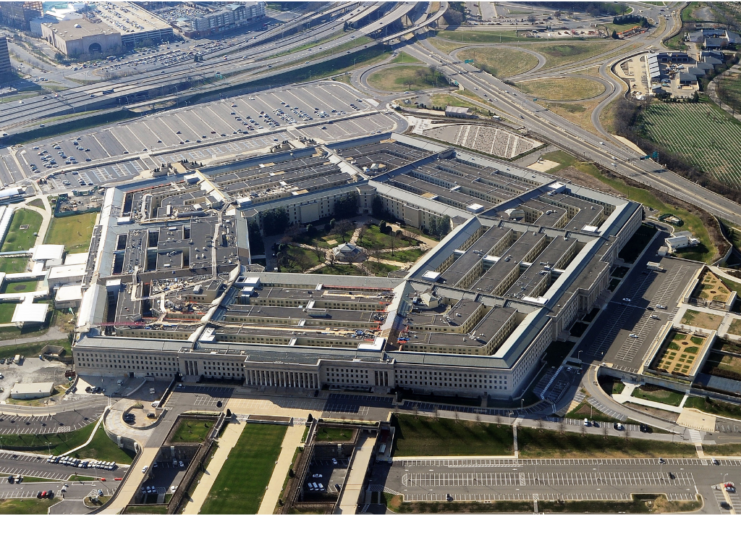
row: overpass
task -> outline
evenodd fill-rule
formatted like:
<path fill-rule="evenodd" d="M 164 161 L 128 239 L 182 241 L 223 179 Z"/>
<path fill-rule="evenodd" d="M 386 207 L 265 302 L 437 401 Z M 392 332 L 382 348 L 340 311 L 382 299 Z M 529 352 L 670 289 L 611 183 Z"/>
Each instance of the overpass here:
<path fill-rule="evenodd" d="M 428 7 L 427 16 L 420 22 L 416 23 L 413 27 L 380 39 L 381 43 L 387 44 L 395 40 L 400 39 L 407 35 L 415 33 L 420 30 L 425 29 L 434 24 L 444 15 L 448 8 L 448 2 L 440 2 L 440 8 L 434 13 L 430 13 L 431 3 Z"/>

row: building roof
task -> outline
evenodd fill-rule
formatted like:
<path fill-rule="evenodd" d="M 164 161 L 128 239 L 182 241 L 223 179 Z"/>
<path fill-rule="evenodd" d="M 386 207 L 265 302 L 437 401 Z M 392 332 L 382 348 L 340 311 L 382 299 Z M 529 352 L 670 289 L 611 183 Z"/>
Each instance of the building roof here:
<path fill-rule="evenodd" d="M 51 394 L 53 390 L 54 384 L 53 382 L 41 382 L 37 383 L 16 383 L 11 390 L 11 397 L 15 394 L 37 394 L 40 396 L 46 396 Z"/>
<path fill-rule="evenodd" d="M 64 252 L 64 245 L 40 245 L 34 249 L 34 253 L 32 257 L 32 261 L 60 260 L 62 259 Z"/>
<path fill-rule="evenodd" d="M 55 34 L 66 40 L 73 40 L 102 35 L 117 35 L 121 34 L 106 24 L 102 23 L 93 23 L 86 19 L 75 19 L 73 20 L 66 20 L 55 23 L 45 23 L 44 25 L 52 28 Z"/>
<path fill-rule="evenodd" d="M 82 286 L 78 284 L 74 284 L 70 285 L 65 285 L 60 287 L 57 291 L 55 297 L 55 301 L 59 302 L 70 301 L 81 301 L 82 297 Z"/>
<path fill-rule="evenodd" d="M 445 112 L 447 113 L 462 114 L 468 114 L 469 112 L 469 108 L 467 107 L 450 106 L 446 106 Z"/>
<path fill-rule="evenodd" d="M 81 252 L 83 253 L 69 254 L 66 255 L 64 265 L 69 265 L 86 264 L 89 256 L 89 252 Z"/>
<path fill-rule="evenodd" d="M 12 323 L 45 323 L 49 305 L 45 303 L 35 303 L 26 302 L 16 305 L 12 319 Z"/>

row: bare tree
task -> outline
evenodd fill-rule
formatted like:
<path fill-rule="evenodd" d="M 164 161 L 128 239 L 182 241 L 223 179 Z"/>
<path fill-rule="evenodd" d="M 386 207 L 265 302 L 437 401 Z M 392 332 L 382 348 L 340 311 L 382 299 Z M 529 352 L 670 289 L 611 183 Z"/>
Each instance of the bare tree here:
<path fill-rule="evenodd" d="M 502 419 L 501 415 L 497 414 L 495 419 L 496 421 L 497 427 L 500 427 L 501 425 Z"/>
<path fill-rule="evenodd" d="M 565 432 L 566 428 L 565 422 L 566 421 L 563 420 L 559 421 L 559 425 L 558 428 L 560 433 L 562 434 Z"/>

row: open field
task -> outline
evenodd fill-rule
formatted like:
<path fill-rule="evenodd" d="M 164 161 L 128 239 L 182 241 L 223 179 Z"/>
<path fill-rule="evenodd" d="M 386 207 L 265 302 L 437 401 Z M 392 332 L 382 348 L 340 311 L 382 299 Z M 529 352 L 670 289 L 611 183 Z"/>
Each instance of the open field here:
<path fill-rule="evenodd" d="M 436 85 L 431 77 L 432 73 L 429 68 L 421 66 L 395 66 L 382 69 L 372 74 L 368 79 L 368 83 L 375 88 L 384 91 L 389 91 L 396 92 L 408 90 L 408 91 L 426 89 L 438 87 L 448 87 L 444 77 L 439 76 Z"/>
<path fill-rule="evenodd" d="M 90 241 L 94 225 L 98 214 L 96 213 L 86 213 L 67 217 L 53 218 L 49 227 L 45 240 L 45 244 L 65 244 L 65 250 L 69 253 L 74 253 L 87 252 L 90 246 Z"/>
<path fill-rule="evenodd" d="M 548 69 L 582 61 L 601 54 L 609 52 L 621 46 L 625 45 L 625 42 L 620 40 L 599 40 L 595 41 L 573 41 L 553 43 L 549 42 L 545 43 L 529 43 L 518 45 L 528 50 L 532 50 L 543 55 L 547 59 L 544 69 Z"/>
<path fill-rule="evenodd" d="M 675 230 L 690 230 L 700 241 L 703 247 L 702 251 L 692 251 L 686 249 L 677 253 L 678 257 L 710 263 L 717 257 L 717 249 L 710 239 L 709 233 L 699 216 L 695 213 L 661 201 L 649 191 L 645 189 L 626 185 L 623 181 L 606 177 L 594 164 L 583 162 L 561 150 L 543 155 L 543 159 L 558 162 L 559 166 L 548 171 L 551 174 L 570 166 L 595 178 L 630 199 L 657 210 L 661 213 L 671 213 L 683 220 L 685 225 L 675 228 Z"/>
<path fill-rule="evenodd" d="M 519 36 L 516 30 L 487 31 L 465 30 L 444 30 L 437 32 L 436 38 L 442 39 L 462 43 L 473 43 L 477 44 L 496 43 L 504 43 L 516 41 L 523 41 L 527 39 Z M 438 46 L 434 42 L 433 46 Z"/>
<path fill-rule="evenodd" d="M 33 234 L 38 233 L 43 220 L 41 215 L 35 211 L 27 209 L 19 209 L 14 212 L 8 230 L 7 235 L 0 251 L 5 252 L 25 250 L 29 249 L 35 244 L 36 238 Z M 21 229 L 22 226 L 27 228 Z"/>
<path fill-rule="evenodd" d="M 483 48 L 474 48 L 465 51 L 461 51 L 458 56 L 461 60 L 466 59 L 473 59 L 475 66 L 489 73 L 498 78 L 503 79 L 524 73 L 536 67 L 538 63 L 537 57 L 525 51 L 509 48 L 485 47 Z"/>
<path fill-rule="evenodd" d="M 280 452 L 283 439 L 287 430 L 285 426 L 262 424 L 247 424 L 216 479 L 201 509 L 201 514 L 256 514 L 258 510 Z"/>
<path fill-rule="evenodd" d="M 681 155 L 694 166 L 720 181 L 741 188 L 741 123 L 715 105 L 707 102 L 693 103 L 667 103 L 655 102 L 639 117 L 639 127 L 646 138 L 674 153 Z"/>
<path fill-rule="evenodd" d="M 419 60 L 407 53 L 402 51 L 389 63 L 407 63 L 422 64 Z"/>
<path fill-rule="evenodd" d="M 599 104 L 601 100 L 593 100 L 577 103 L 569 103 L 547 102 L 543 103 L 543 106 L 552 112 L 562 117 L 572 123 L 598 136 L 602 136 L 595 128 L 591 120 L 591 116 L 594 110 Z"/>
<path fill-rule="evenodd" d="M 525 93 L 537 98 L 558 101 L 572 101 L 590 99 L 601 95 L 604 91 L 604 86 L 598 82 L 593 80 L 577 77 L 560 77 L 554 78 L 540 79 L 518 83 L 516 86 Z"/>
<path fill-rule="evenodd" d="M 419 456 L 438 456 L 509 455 L 513 454 L 513 435 L 511 427 L 464 421 L 456 421 L 448 419 L 434 419 L 401 414 L 393 416 L 397 431 L 394 440 L 394 457 Z"/>
<path fill-rule="evenodd" d="M 204 441 L 214 423 L 214 420 L 194 419 L 190 419 L 186 418 L 181 420 L 177 430 L 173 435 L 171 442 L 178 443 L 200 443 Z"/>

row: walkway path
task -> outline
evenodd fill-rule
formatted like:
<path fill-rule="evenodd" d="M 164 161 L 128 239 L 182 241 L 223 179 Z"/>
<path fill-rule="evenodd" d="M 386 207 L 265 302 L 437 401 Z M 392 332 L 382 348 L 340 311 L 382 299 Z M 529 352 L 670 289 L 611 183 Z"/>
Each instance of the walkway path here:
<path fill-rule="evenodd" d="M 741 72 L 741 66 L 735 65 L 717 77 L 708 84 L 707 90 L 707 94 L 713 102 L 719 106 L 725 111 L 737 119 L 741 121 L 741 113 L 734 113 L 733 109 L 723 102 L 720 99 L 717 93 L 717 81 L 730 74 L 737 74 Z"/>
<path fill-rule="evenodd" d="M 232 422 L 228 423 L 218 443 L 218 447 L 216 450 L 192 496 L 188 499 L 183 514 L 198 514 L 209 493 L 231 450 L 237 443 L 246 424 L 246 421 L 238 422 Z"/>
<path fill-rule="evenodd" d="M 281 491 L 293 459 L 296 449 L 301 443 L 302 437 L 307 427 L 303 424 L 295 424 L 289 427 L 282 442 L 280 454 L 258 512 L 258 515 L 268 515 L 273 514 L 277 503 L 280 497 Z"/>
<path fill-rule="evenodd" d="M 107 408 L 103 413 L 96 424 L 88 439 L 85 443 L 66 452 L 60 455 L 62 456 L 66 456 L 83 448 L 91 443 L 96 433 L 107 415 L 109 408 Z"/>

